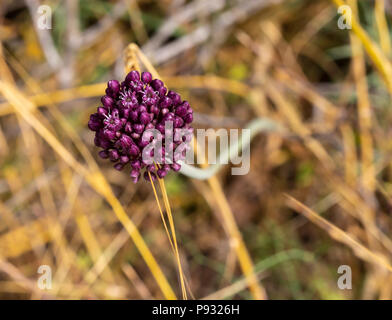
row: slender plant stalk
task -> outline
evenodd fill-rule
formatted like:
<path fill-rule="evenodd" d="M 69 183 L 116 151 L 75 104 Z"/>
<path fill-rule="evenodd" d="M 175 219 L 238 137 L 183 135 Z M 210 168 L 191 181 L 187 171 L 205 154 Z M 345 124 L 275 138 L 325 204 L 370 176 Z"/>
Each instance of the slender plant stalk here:
<path fill-rule="evenodd" d="M 174 222 L 170 205 L 168 197 L 163 179 L 160 179 L 158 176 L 158 179 L 163 197 L 170 226 L 172 235 L 172 243 L 174 243 L 175 253 L 179 271 L 181 286 L 183 298 L 185 300 L 187 300 L 187 295 L 186 291 L 185 286 L 184 276 L 181 264 L 179 253 L 177 241 L 175 229 Z"/>
<path fill-rule="evenodd" d="M 148 172 L 154 195 L 155 198 L 158 206 L 161 217 L 166 233 L 168 237 L 169 242 L 174 253 L 174 246 L 173 244 L 171 235 L 168 229 L 165 217 L 163 213 L 162 208 L 160 204 L 159 198 L 157 193 L 156 190 L 154 182 L 151 177 L 151 174 Z"/>
<path fill-rule="evenodd" d="M 387 57 L 390 57 L 391 51 L 391 45 L 389 32 L 388 27 L 388 25 L 385 12 L 385 0 L 376 0 L 375 3 L 375 18 L 377 26 L 379 37 L 380 44 L 382 49 L 384 53 Z"/>
<path fill-rule="evenodd" d="M 375 185 L 375 181 L 373 151 L 373 143 L 371 135 L 372 119 L 372 112 L 369 99 L 367 79 L 366 78 L 366 67 L 361 43 L 355 34 L 351 33 L 350 35 L 352 51 L 352 61 L 354 80 L 355 80 L 358 99 L 357 100 L 358 116 L 360 133 L 361 151 L 362 171 L 361 178 L 363 187 L 369 191 L 374 193 Z M 352 7 L 353 12 L 353 16 L 357 18 L 358 16 L 357 0 L 349 0 L 348 4 Z M 368 171 L 370 174 L 365 176 L 363 172 Z"/>
<path fill-rule="evenodd" d="M 187 300 L 187 296 L 184 282 L 184 278 L 178 252 L 177 240 L 176 239 L 174 225 L 172 219 L 171 211 L 170 206 L 166 201 L 164 195 L 164 202 L 169 221 L 170 226 L 172 233 L 171 235 L 169 231 L 167 225 L 166 220 L 161 207 L 158 195 L 156 191 L 155 185 L 152 179 L 149 171 L 148 173 L 153 190 L 154 195 L 159 209 L 162 221 L 164 225 L 165 230 L 169 240 L 170 245 L 174 254 L 175 254 L 177 264 L 180 278 L 180 282 L 183 298 L 185 300 Z M 161 178 L 159 182 L 160 183 L 162 195 L 163 193 L 162 191 Z M 165 190 L 166 195 L 166 189 Z M 166 197 L 167 199 L 167 194 Z M 164 188 L 164 184 L 163 187 Z"/>

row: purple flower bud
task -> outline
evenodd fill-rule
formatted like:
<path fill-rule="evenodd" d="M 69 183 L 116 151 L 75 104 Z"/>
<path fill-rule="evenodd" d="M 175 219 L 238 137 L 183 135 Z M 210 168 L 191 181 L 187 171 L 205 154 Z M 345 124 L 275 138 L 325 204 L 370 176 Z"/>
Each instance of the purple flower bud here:
<path fill-rule="evenodd" d="M 150 108 L 150 112 L 156 115 L 159 115 L 160 110 L 159 108 L 155 106 L 151 106 Z"/>
<path fill-rule="evenodd" d="M 134 71 L 129 72 L 125 79 L 126 84 L 127 83 L 130 83 L 132 81 L 139 81 L 140 79 L 140 75 L 138 71 L 132 70 Z"/>
<path fill-rule="evenodd" d="M 162 179 L 163 178 L 167 175 L 167 171 L 163 169 L 158 169 L 157 173 L 158 177 Z"/>
<path fill-rule="evenodd" d="M 99 146 L 105 149 L 109 149 L 107 148 L 111 147 L 111 143 L 110 140 L 104 139 L 100 139 L 100 144 Z"/>
<path fill-rule="evenodd" d="M 119 171 L 120 171 L 124 168 L 124 164 L 120 163 L 118 163 L 114 165 L 114 168 Z"/>
<path fill-rule="evenodd" d="M 166 96 L 162 99 L 162 100 L 160 104 L 160 107 L 163 108 L 169 108 L 172 104 L 172 99 Z"/>
<path fill-rule="evenodd" d="M 181 169 L 181 165 L 178 164 L 178 163 L 175 163 L 171 164 L 171 169 L 172 167 L 173 171 L 177 172 Z"/>
<path fill-rule="evenodd" d="M 124 108 L 122 111 L 123 115 L 125 119 L 125 124 L 126 122 L 129 117 L 131 110 L 128 108 Z"/>
<path fill-rule="evenodd" d="M 140 138 L 140 134 L 139 134 L 135 132 L 134 131 L 131 135 L 132 138 L 136 140 Z"/>
<path fill-rule="evenodd" d="M 88 123 L 88 127 L 93 131 L 97 131 L 101 128 L 102 124 L 99 119 L 99 116 L 96 114 L 92 114 Z"/>
<path fill-rule="evenodd" d="M 154 164 L 150 164 L 152 165 L 148 165 L 146 168 L 147 171 L 151 172 L 155 172 L 156 169 Z"/>
<path fill-rule="evenodd" d="M 98 147 L 102 146 L 101 145 L 100 139 L 101 140 L 98 136 L 97 133 L 94 138 L 94 144 Z"/>
<path fill-rule="evenodd" d="M 106 95 L 101 98 L 101 101 L 104 107 L 108 108 L 108 109 L 114 106 L 114 100 L 110 97 Z"/>
<path fill-rule="evenodd" d="M 109 157 L 109 153 L 105 150 L 99 152 L 99 156 L 103 159 L 107 159 Z"/>
<path fill-rule="evenodd" d="M 150 142 L 149 141 L 140 139 L 138 143 L 138 146 L 142 149 L 148 145 L 149 145 Z"/>
<path fill-rule="evenodd" d="M 172 112 L 168 112 L 170 113 L 165 114 L 162 121 L 165 122 L 169 121 L 173 121 L 175 116 L 174 115 Z"/>
<path fill-rule="evenodd" d="M 142 112 L 139 117 L 139 121 L 142 122 L 140 123 L 145 125 L 148 124 L 150 121 L 150 115 L 147 113 L 146 112 Z"/>
<path fill-rule="evenodd" d="M 159 95 L 160 97 L 161 95 L 161 97 L 166 95 L 167 91 L 166 87 L 162 86 L 164 87 L 159 88 L 157 91 Z"/>
<path fill-rule="evenodd" d="M 146 106 L 142 105 L 140 105 L 137 110 L 139 114 L 144 113 L 142 112 L 147 112 L 147 110 Z"/>
<path fill-rule="evenodd" d="M 108 112 L 106 109 L 102 107 L 98 107 L 97 109 L 97 113 L 103 118 L 105 118 L 107 116 Z"/>
<path fill-rule="evenodd" d="M 188 110 L 185 105 L 184 107 L 184 102 L 183 104 L 177 107 L 175 111 L 175 114 L 179 116 L 180 117 L 184 117 L 187 113 Z"/>
<path fill-rule="evenodd" d="M 169 91 L 168 94 L 167 94 L 169 98 L 171 98 L 172 101 L 174 105 L 177 105 L 181 103 L 181 98 L 179 94 L 173 91 Z"/>
<path fill-rule="evenodd" d="M 164 87 L 164 83 L 159 79 L 155 79 L 151 81 L 151 85 L 154 90 L 157 90 L 163 87 Z"/>
<path fill-rule="evenodd" d="M 188 111 L 190 107 L 190 106 L 189 102 L 185 100 L 186 101 L 182 101 L 184 102 L 180 105 L 186 108 Z"/>
<path fill-rule="evenodd" d="M 109 80 L 107 84 L 107 89 L 110 91 L 111 95 L 112 96 L 113 96 L 117 95 L 120 90 L 120 83 L 116 80 Z"/>
<path fill-rule="evenodd" d="M 143 89 L 143 83 L 140 81 L 131 81 L 128 85 L 128 86 L 133 92 L 138 93 Z"/>
<path fill-rule="evenodd" d="M 119 158 L 119 154 L 117 150 L 113 150 L 113 149 L 109 151 L 109 156 L 111 161 L 113 161 L 113 162 L 118 160 Z"/>
<path fill-rule="evenodd" d="M 104 136 L 109 140 L 113 140 L 116 136 L 116 132 L 108 129 L 104 129 Z"/>
<path fill-rule="evenodd" d="M 136 184 L 139 180 L 140 178 L 140 172 L 139 175 L 136 177 L 131 177 L 132 182 Z"/>
<path fill-rule="evenodd" d="M 128 156 L 122 155 L 120 158 L 120 162 L 123 164 L 125 164 L 129 162 L 130 160 Z"/>
<path fill-rule="evenodd" d="M 132 169 L 130 173 L 130 177 L 131 177 L 133 182 L 136 183 L 139 181 L 140 177 L 141 173 L 140 175 L 140 170 Z"/>
<path fill-rule="evenodd" d="M 129 115 L 129 119 L 133 121 L 133 122 L 137 121 L 138 117 L 138 113 L 135 109 L 134 111 L 131 111 Z"/>
<path fill-rule="evenodd" d="M 140 173 L 139 169 L 132 169 L 130 173 L 130 176 L 133 178 L 137 177 L 141 174 Z"/>
<path fill-rule="evenodd" d="M 184 121 L 188 124 L 192 122 L 193 122 L 193 114 L 191 113 L 189 113 L 185 115 L 183 119 L 184 119 Z"/>
<path fill-rule="evenodd" d="M 144 130 L 144 125 L 142 124 L 137 124 L 137 123 L 132 126 L 134 132 L 138 134 L 141 134 Z"/>
<path fill-rule="evenodd" d="M 121 129 L 122 127 L 122 123 L 120 119 L 119 118 L 115 118 L 112 116 L 104 120 L 105 125 L 107 129 L 114 131 L 117 131 Z"/>
<path fill-rule="evenodd" d="M 175 117 L 174 122 L 174 128 L 181 128 L 184 124 L 184 120 L 180 117 L 176 116 L 178 117 Z"/>
<path fill-rule="evenodd" d="M 146 84 L 149 84 L 152 80 L 152 78 L 151 73 L 147 72 L 143 72 L 141 76 L 142 81 Z"/>
<path fill-rule="evenodd" d="M 156 125 L 156 129 L 159 131 L 163 134 L 165 134 L 165 125 L 161 123 Z"/>
<path fill-rule="evenodd" d="M 136 170 L 140 170 L 142 168 L 140 160 L 132 160 L 131 163 L 131 167 Z"/>
<path fill-rule="evenodd" d="M 120 93 L 119 103 L 124 107 L 130 109 L 130 108 L 134 108 L 137 106 L 138 102 L 135 92 L 133 92 L 130 90 L 125 90 Z"/>
<path fill-rule="evenodd" d="M 145 126 L 145 130 L 154 129 L 155 127 L 153 123 L 149 123 Z"/>
<path fill-rule="evenodd" d="M 152 87 L 147 85 L 142 95 L 142 101 L 147 105 L 152 105 L 156 103 L 159 99 L 158 95 L 157 94 L 153 89 Z"/>
<path fill-rule="evenodd" d="M 133 142 L 132 138 L 127 135 L 124 134 L 122 135 L 121 136 L 120 140 L 119 140 L 122 147 L 122 148 L 127 149 L 129 149 L 134 142 Z"/>
<path fill-rule="evenodd" d="M 140 152 L 139 148 L 134 144 L 130 146 L 129 150 L 129 154 L 134 157 L 138 155 Z"/>
<path fill-rule="evenodd" d="M 132 133 L 133 129 L 132 130 L 132 126 L 130 122 L 128 122 L 126 123 L 124 128 L 125 132 L 130 133 Z"/>

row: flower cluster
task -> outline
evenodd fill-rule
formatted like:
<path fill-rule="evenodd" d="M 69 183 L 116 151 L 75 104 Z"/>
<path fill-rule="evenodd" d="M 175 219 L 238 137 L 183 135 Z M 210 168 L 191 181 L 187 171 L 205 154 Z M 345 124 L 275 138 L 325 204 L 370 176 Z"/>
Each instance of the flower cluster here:
<path fill-rule="evenodd" d="M 165 155 L 159 165 L 143 161 L 143 149 L 155 139 L 151 135 L 147 140 L 145 134 L 148 129 L 155 129 L 167 137 L 167 129 L 165 125 L 169 122 L 173 123 L 171 127 L 173 132 L 169 133 L 172 137 L 176 134 L 176 130 L 183 129 L 192 130 L 191 125 L 193 118 L 193 111 L 187 101 L 182 101 L 180 95 L 173 91 L 168 91 L 161 80 L 152 78 L 150 72 L 144 72 L 140 75 L 138 71 L 131 71 L 121 84 L 116 80 L 110 80 L 107 85 L 106 95 L 101 98 L 102 106 L 97 107 L 97 112 L 91 115 L 88 124 L 89 129 L 95 132 L 95 145 L 104 149 L 98 153 L 103 159 L 109 159 L 115 163 L 114 168 L 121 171 L 128 163 L 131 167 L 130 176 L 136 184 L 144 169 L 144 178 L 149 181 L 151 177 L 154 181 L 157 177 L 164 178 L 170 170 L 179 171 L 181 166 L 176 162 L 180 159 L 175 157 L 173 161 L 165 161 Z M 168 142 L 163 139 L 160 152 L 164 155 L 178 147 L 179 142 Z"/>

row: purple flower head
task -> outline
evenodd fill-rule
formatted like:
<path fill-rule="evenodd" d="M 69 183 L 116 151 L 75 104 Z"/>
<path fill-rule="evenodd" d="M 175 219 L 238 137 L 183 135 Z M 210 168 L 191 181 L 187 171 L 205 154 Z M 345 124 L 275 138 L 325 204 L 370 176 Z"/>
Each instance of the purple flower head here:
<path fill-rule="evenodd" d="M 193 120 L 193 111 L 188 102 L 181 100 L 181 96 L 173 91 L 168 91 L 163 82 L 158 79 L 153 79 L 149 72 L 140 73 L 136 71 L 130 71 L 122 83 L 116 80 L 110 80 L 105 91 L 105 95 L 101 98 L 102 105 L 98 107 L 97 112 L 91 115 L 88 124 L 89 129 L 95 132 L 94 142 L 96 146 L 102 148 L 98 155 L 103 159 L 108 159 L 114 163 L 114 169 L 121 170 L 128 168 L 131 180 L 136 183 L 142 175 L 148 181 L 163 178 L 172 170 L 177 172 L 181 167 L 178 161 L 184 159 L 178 156 L 173 159 L 169 159 L 168 154 L 173 154 L 180 142 L 173 143 L 172 139 L 177 130 L 192 130 L 191 124 Z M 156 129 L 162 137 L 162 142 L 157 149 L 144 149 L 157 146 L 155 139 L 147 130 Z M 144 150 L 146 154 L 157 156 L 159 160 L 154 163 L 143 161 Z"/>

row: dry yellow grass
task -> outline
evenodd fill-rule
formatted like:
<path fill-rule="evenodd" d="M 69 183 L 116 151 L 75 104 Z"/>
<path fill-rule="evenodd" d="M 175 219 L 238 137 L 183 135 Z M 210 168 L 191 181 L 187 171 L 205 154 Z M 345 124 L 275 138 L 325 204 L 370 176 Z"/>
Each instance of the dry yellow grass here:
<path fill-rule="evenodd" d="M 36 299 L 190 298 L 223 299 L 230 297 L 250 299 L 283 298 L 347 298 L 392 299 L 391 255 L 392 160 L 390 97 L 392 93 L 391 14 L 388 1 L 327 0 L 314 2 L 286 1 L 249 13 L 228 27 L 229 35 L 219 29 L 219 16 L 236 16 L 229 6 L 214 13 L 196 13 L 187 19 L 162 5 L 149 1 L 125 1 L 130 21 L 105 14 L 98 0 L 93 11 L 88 3 L 80 9 L 87 25 L 87 42 L 74 50 L 58 24 L 51 35 L 56 41 L 54 49 L 65 52 L 62 70 L 72 71 L 74 79 L 65 86 L 60 70 L 52 69 L 45 49 L 31 24 L 12 10 L 0 26 L 0 296 Z M 149 70 L 155 78 L 162 77 L 169 88 L 178 90 L 192 105 L 198 116 L 195 127 L 239 127 L 256 117 L 273 119 L 286 128 L 282 134 L 262 134 L 252 142 L 251 172 L 246 176 L 233 178 L 225 168 L 204 183 L 174 174 L 157 183 L 132 185 L 125 174 L 119 174 L 97 158 L 90 134 L 85 127 L 87 117 L 94 109 L 106 86 L 105 82 L 124 67 L 128 70 Z M 336 289 L 336 267 L 339 263 L 350 265 L 357 280 L 351 293 Z M 43 264 L 53 265 L 53 288 L 49 291 L 38 290 L 36 268 Z M 353 9 L 352 30 L 339 30 L 336 25 L 336 7 L 347 4 Z M 282 262 L 275 255 L 291 249 L 313 254 L 318 259 Z M 104 29 L 90 29 L 90 21 L 104 21 Z M 174 55 L 156 66 L 151 63 L 167 54 Z M 123 45 L 131 42 L 124 55 L 126 64 L 121 64 Z M 200 30 L 211 32 L 205 38 L 198 38 Z M 176 25 L 177 17 L 185 20 Z M 146 48 L 144 53 L 135 42 Z"/>

